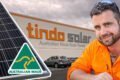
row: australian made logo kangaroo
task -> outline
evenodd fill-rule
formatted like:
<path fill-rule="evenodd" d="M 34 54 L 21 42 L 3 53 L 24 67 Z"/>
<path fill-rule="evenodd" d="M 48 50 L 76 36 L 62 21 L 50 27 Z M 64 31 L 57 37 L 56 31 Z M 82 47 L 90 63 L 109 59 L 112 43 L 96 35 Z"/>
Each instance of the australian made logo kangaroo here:
<path fill-rule="evenodd" d="M 32 51 L 27 43 L 24 43 L 17 55 L 13 62 L 8 71 L 9 74 L 42 74 L 43 72 L 43 71 L 40 65 L 37 60 Z"/>

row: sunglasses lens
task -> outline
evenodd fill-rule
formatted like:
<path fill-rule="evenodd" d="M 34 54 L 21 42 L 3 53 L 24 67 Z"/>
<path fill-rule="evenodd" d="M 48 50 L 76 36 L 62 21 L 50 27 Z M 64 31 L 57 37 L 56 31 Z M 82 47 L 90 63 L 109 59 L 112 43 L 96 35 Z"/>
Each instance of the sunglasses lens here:
<path fill-rule="evenodd" d="M 111 0 L 102 0 L 99 2 L 104 3 L 110 4 L 115 3 Z"/>

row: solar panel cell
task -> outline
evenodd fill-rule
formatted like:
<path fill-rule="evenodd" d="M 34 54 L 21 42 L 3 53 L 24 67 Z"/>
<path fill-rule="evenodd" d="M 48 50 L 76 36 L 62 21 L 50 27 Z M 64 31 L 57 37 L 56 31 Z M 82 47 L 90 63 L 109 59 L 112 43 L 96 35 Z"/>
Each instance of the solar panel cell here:
<path fill-rule="evenodd" d="M 4 52 L 5 55 L 7 60 L 12 60 L 16 57 L 16 53 L 17 53 L 16 49 L 10 49 L 12 48 L 8 49 L 5 49 Z M 12 55 L 11 56 L 11 54 L 12 54 Z"/>
<path fill-rule="evenodd" d="M 5 29 L 3 25 L 1 23 L 0 26 L 0 32 L 3 31 L 5 31 Z"/>
<path fill-rule="evenodd" d="M 8 24 L 3 25 L 5 26 L 7 30 L 16 29 L 18 28 L 15 26 L 15 24 L 10 23 Z"/>
<path fill-rule="evenodd" d="M 13 38 L 14 37 L 19 37 L 17 36 L 21 37 L 22 36 L 20 32 L 18 31 L 20 30 L 18 30 L 14 29 L 16 30 L 11 30 L 7 32 L 11 35 L 9 36 Z"/>
<path fill-rule="evenodd" d="M 9 37 L 7 33 L 8 32 L 0 31 L 0 40 L 7 39 Z"/>

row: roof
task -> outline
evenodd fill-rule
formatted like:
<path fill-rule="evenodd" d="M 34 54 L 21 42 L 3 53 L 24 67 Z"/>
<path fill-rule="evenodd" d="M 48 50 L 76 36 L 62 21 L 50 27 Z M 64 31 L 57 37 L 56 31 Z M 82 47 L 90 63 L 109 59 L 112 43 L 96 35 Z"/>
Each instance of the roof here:
<path fill-rule="evenodd" d="M 50 23 L 58 24 L 59 25 L 63 25 L 69 27 L 80 29 L 89 31 L 93 31 L 94 33 L 94 30 L 90 29 L 83 28 L 78 26 L 75 26 L 63 23 L 52 21 L 45 19 L 43 19 L 35 17 L 22 14 L 13 12 L 9 12 L 13 15 L 16 16 L 18 16 L 31 19 L 36 20 L 42 21 Z"/>

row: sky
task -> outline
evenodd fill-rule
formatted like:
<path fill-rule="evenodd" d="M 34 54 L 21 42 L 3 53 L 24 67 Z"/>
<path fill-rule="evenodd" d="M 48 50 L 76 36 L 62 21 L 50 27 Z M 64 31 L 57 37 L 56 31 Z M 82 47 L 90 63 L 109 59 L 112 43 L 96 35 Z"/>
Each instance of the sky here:
<path fill-rule="evenodd" d="M 19 13 L 22 14 L 35 17 L 43 19 L 45 19 L 58 22 L 66 24 L 73 25 L 79 27 L 87 28 L 89 29 L 93 29 L 93 26 L 91 22 L 91 18 L 90 18 L 89 14 L 91 10 L 94 5 L 95 4 L 99 1 L 101 0 L 0 0 L 1 1 L 3 2 L 7 9 L 11 12 Z M 119 7 L 120 9 L 120 0 L 114 0 L 117 4 Z"/>

